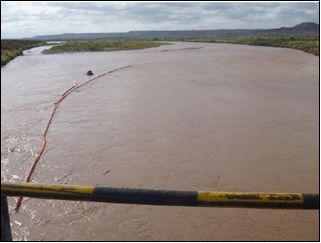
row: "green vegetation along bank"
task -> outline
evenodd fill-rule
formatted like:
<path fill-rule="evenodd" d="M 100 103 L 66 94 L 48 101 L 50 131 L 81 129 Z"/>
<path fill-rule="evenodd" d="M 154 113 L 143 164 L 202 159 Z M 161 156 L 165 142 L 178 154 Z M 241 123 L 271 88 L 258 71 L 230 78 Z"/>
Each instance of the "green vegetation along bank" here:
<path fill-rule="evenodd" d="M 265 46 L 280 47 L 296 49 L 301 50 L 314 55 L 319 56 L 319 37 L 245 37 L 223 38 L 210 37 L 194 38 L 190 38 L 163 38 L 159 40 L 164 41 L 176 41 L 197 42 L 220 43 L 243 44 L 252 45 Z M 157 40 L 157 38 L 153 40 Z"/>
<path fill-rule="evenodd" d="M 54 46 L 48 50 L 44 50 L 43 53 L 47 54 L 67 52 L 77 52 L 98 51 L 109 51 L 130 50 L 143 49 L 145 48 L 158 47 L 162 45 L 169 44 L 169 43 L 158 42 L 145 40 L 92 40 L 88 41 L 70 41 L 66 43 L 59 45 Z"/>
<path fill-rule="evenodd" d="M 211 43 L 221 43 L 242 44 L 264 46 L 281 47 L 301 50 L 314 55 L 319 56 L 319 37 L 239 37 L 229 38 L 207 37 L 179 37 L 177 38 L 159 38 L 135 40 L 122 40 L 124 39 L 77 41 L 72 41 L 56 45 L 49 49 L 44 51 L 45 54 L 68 52 L 102 51 L 134 50 L 161 46 L 167 44 L 166 41 L 202 42 Z M 43 45 L 47 45 L 47 41 L 27 40 L 1 40 L 1 67 L 17 56 L 22 55 L 24 50 Z"/>
<path fill-rule="evenodd" d="M 196 38 L 192 37 L 184 37 L 182 38 L 159 38 L 135 40 L 101 40 L 79 41 L 71 41 L 64 44 L 55 46 L 48 50 L 45 50 L 44 53 L 51 54 L 49 53 L 71 52 L 98 51 L 106 51 L 129 50 L 142 49 L 144 48 L 157 47 L 161 45 L 170 44 L 165 42 L 168 41 L 200 42 L 213 43 L 222 43 L 241 44 L 262 46 L 281 47 L 301 50 L 314 55 L 319 56 L 319 37 L 239 37 L 229 38 L 207 37 Z"/>
<path fill-rule="evenodd" d="M 46 41 L 26 40 L 1 40 L 1 66 L 3 66 L 9 62 L 11 60 L 18 56 L 23 55 L 23 50 L 26 50 L 35 47 L 43 45 L 46 45 L 47 43 Z"/>

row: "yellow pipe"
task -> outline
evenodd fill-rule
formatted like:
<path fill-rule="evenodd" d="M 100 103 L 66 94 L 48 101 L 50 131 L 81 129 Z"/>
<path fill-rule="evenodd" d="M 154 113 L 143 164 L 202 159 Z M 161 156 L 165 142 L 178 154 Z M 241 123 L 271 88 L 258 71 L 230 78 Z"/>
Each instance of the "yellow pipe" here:
<path fill-rule="evenodd" d="M 251 192 L 227 192 L 205 191 L 178 191 L 145 189 L 123 188 L 96 187 L 90 186 L 65 185 L 45 184 L 18 182 L 1 182 L 1 196 L 14 196 L 49 199 L 64 200 L 91 201 L 100 202 L 115 203 L 153 205 L 188 206 L 219 207 L 236 207 L 259 208 L 301 209 L 319 209 L 320 205 L 319 194 L 285 193 Z"/>
<path fill-rule="evenodd" d="M 21 182 L 17 182 L 13 184 L 12 183 L 8 184 L 9 183 L 1 183 L 1 190 L 14 192 L 23 192 L 27 194 L 30 193 L 53 194 L 58 195 L 64 195 L 69 193 L 74 194 L 86 194 L 91 195 L 93 191 L 94 187 L 92 186 L 81 186 L 67 185 L 45 184 L 29 183 Z"/>

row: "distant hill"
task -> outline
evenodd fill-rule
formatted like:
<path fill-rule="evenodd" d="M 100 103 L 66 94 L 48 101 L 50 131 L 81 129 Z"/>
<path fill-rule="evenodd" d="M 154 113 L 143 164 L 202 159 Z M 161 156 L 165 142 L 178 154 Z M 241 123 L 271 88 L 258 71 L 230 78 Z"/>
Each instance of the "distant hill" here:
<path fill-rule="evenodd" d="M 292 36 L 319 36 L 319 31 L 320 29 L 318 24 L 310 22 L 304 22 L 302 23 L 297 25 L 293 27 L 288 27 L 290 28 L 282 27 L 277 29 L 261 30 L 255 31 L 254 30 L 253 35 L 264 36 L 278 36 L 280 37 L 285 36 L 283 37 Z"/>
<path fill-rule="evenodd" d="M 34 37 L 30 38 L 25 38 L 23 39 L 40 40 L 74 40 L 97 39 L 127 38 L 154 38 L 177 37 L 203 37 L 207 36 L 216 37 L 239 37 L 243 36 L 266 37 L 289 37 L 293 36 L 308 37 L 319 37 L 319 24 L 311 22 L 304 22 L 292 27 L 283 27 L 275 29 L 228 29 L 206 30 L 189 30 L 167 31 L 132 31 L 126 32 L 104 33 L 67 33 L 55 35 L 38 35 Z"/>

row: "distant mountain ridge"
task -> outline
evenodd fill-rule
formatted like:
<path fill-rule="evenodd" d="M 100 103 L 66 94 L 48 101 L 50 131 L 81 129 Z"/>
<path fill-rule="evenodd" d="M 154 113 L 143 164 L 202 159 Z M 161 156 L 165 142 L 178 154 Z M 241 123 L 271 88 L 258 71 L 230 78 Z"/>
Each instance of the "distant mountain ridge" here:
<path fill-rule="evenodd" d="M 294 36 L 309 37 L 319 37 L 319 33 L 320 29 L 319 24 L 311 22 L 304 22 L 292 27 L 283 27 L 275 29 L 227 29 L 205 30 L 176 30 L 170 31 L 133 31 L 125 32 L 103 33 L 68 33 L 53 35 L 38 35 L 34 37 L 30 38 L 24 38 L 22 39 L 41 40 L 48 40 L 46 41 L 55 40 L 74 40 L 119 38 L 155 38 L 178 37 L 203 37 L 207 36 L 216 37 L 240 37 L 244 36 L 255 37 L 290 37 Z"/>
<path fill-rule="evenodd" d="M 292 36 L 319 36 L 319 32 L 320 28 L 318 24 L 311 22 L 304 22 L 302 23 L 292 27 L 286 28 L 288 27 L 283 27 L 276 29 L 272 29 L 260 31 L 256 31 L 253 33 L 263 36 L 285 36 L 283 37 Z"/>

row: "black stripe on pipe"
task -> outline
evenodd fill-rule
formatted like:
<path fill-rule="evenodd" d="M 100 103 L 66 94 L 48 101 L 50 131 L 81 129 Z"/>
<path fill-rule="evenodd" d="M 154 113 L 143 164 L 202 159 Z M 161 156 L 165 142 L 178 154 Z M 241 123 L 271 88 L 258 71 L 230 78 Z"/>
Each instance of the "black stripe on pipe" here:
<path fill-rule="evenodd" d="M 318 194 L 302 194 L 304 202 L 302 208 L 305 209 L 320 209 L 320 195 Z"/>
<path fill-rule="evenodd" d="M 179 191 L 154 190 L 146 189 L 133 189 L 117 188 L 113 188 L 95 187 L 93 191 L 92 198 L 93 201 L 104 202 L 118 203 L 131 204 L 160 205 L 171 206 L 197 206 L 197 191 L 189 191 L 185 192 Z"/>

